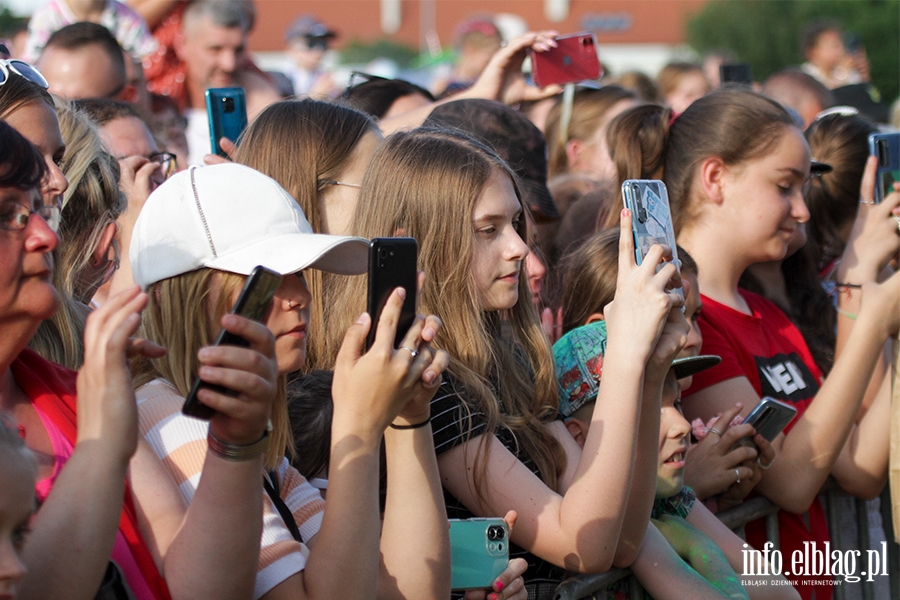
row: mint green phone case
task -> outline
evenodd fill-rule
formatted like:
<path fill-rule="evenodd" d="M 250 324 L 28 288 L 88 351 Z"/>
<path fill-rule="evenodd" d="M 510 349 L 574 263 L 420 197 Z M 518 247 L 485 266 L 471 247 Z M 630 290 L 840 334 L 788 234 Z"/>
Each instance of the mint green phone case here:
<path fill-rule="evenodd" d="M 450 519 L 451 569 L 451 588 L 457 590 L 480 588 L 490 588 L 497 577 L 505 570 L 509 560 L 509 535 L 507 525 L 502 518 L 473 518 L 464 520 Z"/>

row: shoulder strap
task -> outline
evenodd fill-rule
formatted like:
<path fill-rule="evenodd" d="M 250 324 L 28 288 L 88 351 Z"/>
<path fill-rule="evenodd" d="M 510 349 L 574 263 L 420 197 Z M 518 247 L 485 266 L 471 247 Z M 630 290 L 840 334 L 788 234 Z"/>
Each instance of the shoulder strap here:
<path fill-rule="evenodd" d="M 264 476 L 263 483 L 266 491 L 285 524 L 291 533 L 292 537 L 298 542 L 303 542 L 300 532 L 291 512 L 280 496 L 278 475 L 276 471 L 272 471 L 268 473 L 268 477 Z"/>

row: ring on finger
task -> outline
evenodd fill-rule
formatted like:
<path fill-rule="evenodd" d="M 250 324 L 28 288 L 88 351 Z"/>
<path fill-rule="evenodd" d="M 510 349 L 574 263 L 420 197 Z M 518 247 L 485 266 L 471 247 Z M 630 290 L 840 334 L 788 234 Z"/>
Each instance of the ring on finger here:
<path fill-rule="evenodd" d="M 708 433 L 714 433 L 718 435 L 720 437 L 722 437 L 723 433 L 714 427 L 710 427 L 708 431 Z"/>
<path fill-rule="evenodd" d="M 738 468 L 735 468 L 734 471 L 736 475 L 736 479 L 737 478 L 735 483 L 740 483 L 741 481 L 740 472 Z"/>
<path fill-rule="evenodd" d="M 412 357 L 414 358 L 418 356 L 419 352 L 418 350 L 415 350 L 405 346 L 401 346 L 398 350 L 405 350 L 411 353 Z"/>
<path fill-rule="evenodd" d="M 761 462 L 759 455 L 756 459 L 756 462 L 759 467 L 764 470 L 769 469 L 772 465 L 774 463 L 774 459 L 769 463 L 765 465 Z"/>

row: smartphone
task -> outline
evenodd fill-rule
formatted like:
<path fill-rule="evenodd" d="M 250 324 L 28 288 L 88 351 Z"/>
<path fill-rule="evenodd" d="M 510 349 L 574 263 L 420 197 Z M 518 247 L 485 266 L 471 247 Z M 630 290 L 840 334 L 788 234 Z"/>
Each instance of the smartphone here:
<path fill-rule="evenodd" d="M 393 238 L 375 238 L 370 242 L 368 276 L 368 312 L 372 319 L 372 324 L 367 337 L 366 348 L 370 348 L 374 341 L 378 323 L 384 307 L 391 293 L 398 287 L 403 287 L 406 291 L 406 297 L 403 304 L 394 341 L 395 349 L 399 346 L 415 319 L 416 313 L 417 269 L 417 242 L 414 238 L 402 237 Z"/>
<path fill-rule="evenodd" d="M 636 263 L 640 265 L 652 245 L 663 244 L 671 248 L 672 256 L 671 261 L 678 267 L 677 249 L 673 223 L 665 183 L 659 180 L 625 180 L 622 185 L 622 193 L 625 206 L 632 212 L 632 229 L 634 238 Z M 683 296 L 682 287 L 675 290 Z"/>
<path fill-rule="evenodd" d="M 737 63 L 733 64 L 720 64 L 720 80 L 721 84 L 733 83 L 736 84 L 750 85 L 753 83 L 751 65 L 744 63 Z"/>
<path fill-rule="evenodd" d="M 602 72 L 596 48 L 596 39 L 593 33 L 584 32 L 556 38 L 557 47 L 544 52 L 531 52 L 532 70 L 532 77 L 536 85 L 542 88 L 552 84 L 565 84 L 588 80 L 595 80 L 601 78 Z"/>
<path fill-rule="evenodd" d="M 762 435 L 767 441 L 772 442 L 792 420 L 797 412 L 796 408 L 788 404 L 769 397 L 764 397 L 742 423 L 752 425 L 758 434 Z"/>
<path fill-rule="evenodd" d="M 876 173 L 876 182 L 874 194 L 875 203 L 881 203 L 886 196 L 893 192 L 893 184 L 900 181 L 900 133 L 876 133 L 868 135 L 870 154 L 878 157 L 878 165 Z"/>
<path fill-rule="evenodd" d="M 207 113 L 210 134 L 211 152 L 227 159 L 227 155 L 219 145 L 219 140 L 224 137 L 236 143 L 248 123 L 245 95 L 244 90 L 239 87 L 230 87 L 226 88 L 214 88 L 206 90 L 205 94 Z"/>
<path fill-rule="evenodd" d="M 271 307 L 273 297 L 281 282 L 282 276 L 274 271 L 258 265 L 251 273 L 230 313 L 235 314 L 261 323 Z M 203 388 L 211 389 L 221 393 L 228 393 L 228 389 L 217 385 L 207 384 L 197 377 L 194 382 L 191 390 L 183 405 L 182 412 L 187 415 L 206 420 L 210 419 L 215 411 L 201 403 L 197 397 L 198 391 Z M 248 347 L 249 343 L 243 338 L 222 329 L 217 337 L 214 346 L 226 345 Z"/>
<path fill-rule="evenodd" d="M 509 561 L 509 537 L 507 523 L 502 518 L 474 518 L 470 519 L 450 519 L 451 573 L 451 589 L 460 590 L 478 588 L 490 588 L 495 580 L 506 568 Z"/>

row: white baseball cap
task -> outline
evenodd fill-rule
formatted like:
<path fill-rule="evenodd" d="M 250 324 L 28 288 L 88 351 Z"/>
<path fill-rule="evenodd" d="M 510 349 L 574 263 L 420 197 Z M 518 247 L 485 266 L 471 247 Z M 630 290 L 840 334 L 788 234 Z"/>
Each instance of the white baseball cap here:
<path fill-rule="evenodd" d="M 135 282 L 145 289 L 153 283 L 204 267 L 248 276 L 258 264 L 282 274 L 293 273 L 310 267 L 338 274 L 353 275 L 367 271 L 368 240 L 357 237 L 316 234 L 293 197 L 270 177 L 243 165 L 229 163 L 200 167 L 192 167 L 171 177 L 151 194 L 142 209 L 134 227 L 129 254 Z"/>

